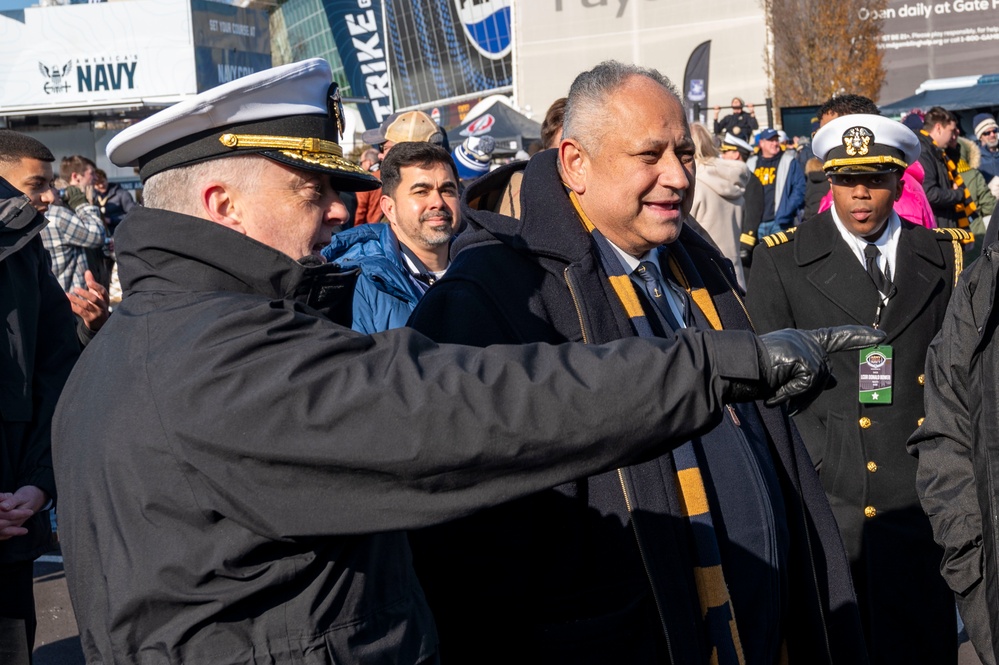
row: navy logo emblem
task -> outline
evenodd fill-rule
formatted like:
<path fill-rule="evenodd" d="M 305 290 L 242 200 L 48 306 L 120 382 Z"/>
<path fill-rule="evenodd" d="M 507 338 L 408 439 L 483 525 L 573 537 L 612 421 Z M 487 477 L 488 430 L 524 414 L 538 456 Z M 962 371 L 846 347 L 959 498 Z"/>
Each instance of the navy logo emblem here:
<path fill-rule="evenodd" d="M 864 156 L 868 154 L 870 145 L 874 140 L 874 135 L 870 130 L 864 127 L 857 126 L 849 129 L 844 133 L 842 139 L 848 156 L 853 157 L 860 156 Z"/>
<path fill-rule="evenodd" d="M 687 99 L 691 101 L 704 101 L 706 98 L 706 94 L 704 80 L 700 79 L 691 79 L 689 89 L 687 95 Z"/>
<path fill-rule="evenodd" d="M 39 62 L 39 70 L 43 75 L 49 79 L 44 85 L 43 89 L 48 94 L 68 92 L 70 87 L 69 81 L 65 80 L 71 70 L 72 64 L 72 60 L 61 67 L 53 66 L 51 69 L 43 63 Z"/>

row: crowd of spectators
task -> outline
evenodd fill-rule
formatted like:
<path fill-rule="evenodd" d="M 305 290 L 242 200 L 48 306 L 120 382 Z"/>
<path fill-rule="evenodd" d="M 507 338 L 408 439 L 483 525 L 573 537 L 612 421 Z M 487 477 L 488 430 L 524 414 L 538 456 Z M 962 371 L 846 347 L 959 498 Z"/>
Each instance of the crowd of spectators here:
<path fill-rule="evenodd" d="M 683 662 L 709 651 L 721 662 L 907 662 L 949 663 L 956 654 L 955 599 L 984 664 L 994 664 L 984 582 L 944 520 L 952 519 L 940 486 L 963 492 L 970 472 L 941 441 L 941 407 L 923 417 L 924 369 L 946 354 L 930 345 L 938 331 L 959 328 L 945 313 L 962 269 L 986 249 L 999 189 L 999 124 L 989 112 L 972 117 L 973 138 L 960 136 L 960 117 L 939 106 L 890 121 L 866 97 L 840 94 L 821 105 L 808 138 L 759 125 L 753 105 L 733 97 L 728 116 L 690 125 L 672 83 L 656 71 L 608 61 L 585 73 L 547 111 L 538 143 L 502 166 L 492 136 L 469 136 L 452 147 L 443 128 L 421 110 L 396 113 L 365 133 L 356 164 L 323 147 L 297 156 L 264 144 L 280 132 L 330 143 L 325 63 L 312 60 L 257 82 L 314 107 L 324 126 L 277 116 L 263 103 L 245 131 L 269 130 L 246 152 L 230 153 L 185 128 L 190 109 L 166 109 L 159 125 L 140 123 L 113 140 L 108 153 L 116 165 L 139 164 L 146 206 L 83 155 L 60 159 L 31 135 L 0 129 L 0 306 L 7 319 L 0 374 L 0 662 L 29 663 L 35 630 L 30 563 L 54 544 L 48 513 L 64 491 L 70 584 L 90 659 L 155 650 L 168 662 L 215 657 L 225 648 L 248 662 L 294 662 L 298 650 L 323 649 L 347 661 L 366 650 L 392 662 L 512 662 L 529 653 L 543 662 Z M 897 358 L 887 404 L 858 403 L 858 348 Z M 135 469 L 166 461 L 189 497 L 168 497 L 165 484 L 152 483 L 132 498 L 134 513 L 118 508 Z M 202 94 L 213 132 L 239 107 L 243 82 Z M 108 393 L 140 381 L 108 431 L 85 418 Z M 187 578 L 165 593 L 161 576 L 179 565 L 179 577 L 199 570 L 219 606 L 192 612 L 200 584 Z M 111 564 L 139 573 L 144 559 L 154 575 L 125 589 L 103 581 Z M 180 545 L 156 547 L 158 518 L 176 526 Z M 289 641 L 285 612 L 297 613 L 309 632 Z M 271 483 L 279 499 L 272 505 L 243 491 Z M 337 628 L 374 612 L 380 620 L 350 634 Z M 251 190 L 261 177 L 293 195 Z M 327 424 L 336 450 L 312 444 Z M 272 216 L 285 210 L 293 228 L 274 230 Z M 123 534 L 143 544 L 132 552 L 112 541 Z M 683 395 L 645 377 L 659 370 Z M 351 428 L 364 404 L 372 408 L 363 428 Z M 342 515 L 315 507 L 328 494 Z M 120 303 L 119 250 L 128 297 Z M 957 399 L 949 388 L 932 392 L 939 402 Z M 824 394 L 829 366 L 838 378 Z"/>

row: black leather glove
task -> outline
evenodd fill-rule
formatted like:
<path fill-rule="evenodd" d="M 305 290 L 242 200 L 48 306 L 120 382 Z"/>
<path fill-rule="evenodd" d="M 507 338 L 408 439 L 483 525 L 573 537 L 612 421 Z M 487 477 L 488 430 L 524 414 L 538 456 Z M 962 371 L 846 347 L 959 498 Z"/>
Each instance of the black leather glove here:
<path fill-rule="evenodd" d="M 772 393 L 765 401 L 766 406 L 774 406 L 794 399 L 794 403 L 790 405 L 792 413 L 804 408 L 827 384 L 832 377 L 828 364 L 828 354 L 839 351 L 859 349 L 874 345 L 884 340 L 886 336 L 883 331 L 860 325 L 851 325 L 804 331 L 793 329 L 779 330 L 759 336 L 764 352 L 761 357 L 761 370 L 764 379 Z"/>
<path fill-rule="evenodd" d="M 77 210 L 83 205 L 89 204 L 86 194 L 79 188 L 75 186 L 70 186 L 65 189 L 64 201 L 68 207 L 75 211 Z"/>

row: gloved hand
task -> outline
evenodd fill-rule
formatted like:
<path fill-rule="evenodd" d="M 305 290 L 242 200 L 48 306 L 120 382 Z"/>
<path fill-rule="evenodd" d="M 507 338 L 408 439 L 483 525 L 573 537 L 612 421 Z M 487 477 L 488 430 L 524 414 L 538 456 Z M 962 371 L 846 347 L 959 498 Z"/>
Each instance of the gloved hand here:
<path fill-rule="evenodd" d="M 75 211 L 79 209 L 82 205 L 88 205 L 89 201 L 85 193 L 79 187 L 73 186 L 68 186 L 65 191 L 64 200 L 68 207 Z"/>
<path fill-rule="evenodd" d="M 794 399 L 792 413 L 804 408 L 825 386 L 832 377 L 828 364 L 828 354 L 837 351 L 860 349 L 880 343 L 886 336 L 883 331 L 860 325 L 852 325 L 810 330 L 784 329 L 761 335 L 760 340 L 765 352 L 760 359 L 763 377 L 773 394 L 765 400 L 765 405 L 774 406 Z"/>

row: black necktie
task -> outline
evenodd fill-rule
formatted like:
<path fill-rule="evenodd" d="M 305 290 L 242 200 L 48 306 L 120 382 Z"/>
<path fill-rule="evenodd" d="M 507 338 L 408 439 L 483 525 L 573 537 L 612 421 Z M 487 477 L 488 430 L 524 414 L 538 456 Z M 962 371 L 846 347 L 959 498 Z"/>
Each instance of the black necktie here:
<path fill-rule="evenodd" d="M 662 316 L 671 330 L 676 331 L 682 329 L 672 310 L 663 291 L 666 287 L 654 262 L 643 260 L 633 274 L 637 276 L 653 304 Z"/>
<path fill-rule="evenodd" d="M 880 268 L 878 264 L 877 257 L 881 254 L 876 245 L 869 243 L 864 250 L 864 254 L 866 258 L 866 268 L 869 275 L 880 293 L 889 297 L 892 295 L 893 285 L 891 281 Z"/>

